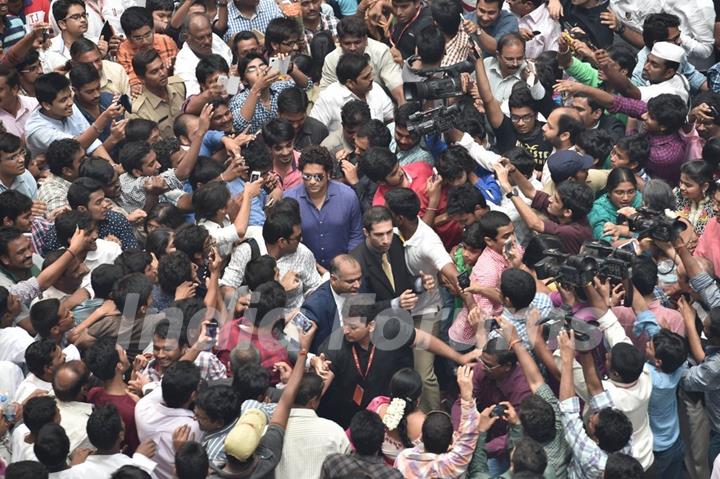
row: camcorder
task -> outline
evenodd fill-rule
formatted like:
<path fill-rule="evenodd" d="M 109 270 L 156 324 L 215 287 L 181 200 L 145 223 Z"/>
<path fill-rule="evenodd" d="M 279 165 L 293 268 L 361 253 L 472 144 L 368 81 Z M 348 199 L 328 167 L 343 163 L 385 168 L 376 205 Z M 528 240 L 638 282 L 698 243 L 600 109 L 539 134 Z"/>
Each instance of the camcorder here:
<path fill-rule="evenodd" d="M 468 60 L 446 67 L 429 68 L 411 71 L 417 75 L 426 77 L 426 80 L 419 82 L 405 82 L 404 87 L 404 96 L 406 101 L 446 100 L 453 97 L 462 96 L 463 92 L 461 77 L 461 73 L 472 73 L 476 70 L 474 63 Z M 459 118 L 461 113 L 458 105 L 444 105 L 430 110 L 418 112 L 409 117 L 407 129 L 410 134 L 422 136 L 432 133 L 439 134 L 453 127 Z"/>
<path fill-rule="evenodd" d="M 612 283 L 617 284 L 627 280 L 632 275 L 632 266 L 635 255 L 631 252 L 618 248 L 614 248 L 602 242 L 592 241 L 584 244 L 580 253 L 576 255 L 565 254 L 555 249 L 551 249 L 546 252 L 546 257 L 534 264 L 538 279 L 544 279 L 553 278 L 563 285 L 581 288 L 591 283 L 596 275 L 603 280 L 608 280 Z"/>
<path fill-rule="evenodd" d="M 560 328 L 564 328 L 567 332 L 573 330 L 576 341 L 588 341 L 591 337 L 578 327 L 576 327 L 578 322 L 584 324 L 584 322 L 575 318 L 572 312 L 572 306 L 565 304 L 561 307 L 552 309 L 548 316 L 537 323 L 538 326 L 543 325 L 543 335 L 548 336 L 554 329 L 558 330 L 555 335 L 556 337 Z"/>
<path fill-rule="evenodd" d="M 629 227 L 630 231 L 637 233 L 640 239 L 649 237 L 657 241 L 670 242 L 677 240 L 680 234 L 687 229 L 687 225 L 678 219 L 669 217 L 665 213 L 647 208 L 642 207 L 637 209 L 636 213 L 630 217 L 622 215 L 618 215 L 617 220 L 617 224 L 627 223 Z"/>

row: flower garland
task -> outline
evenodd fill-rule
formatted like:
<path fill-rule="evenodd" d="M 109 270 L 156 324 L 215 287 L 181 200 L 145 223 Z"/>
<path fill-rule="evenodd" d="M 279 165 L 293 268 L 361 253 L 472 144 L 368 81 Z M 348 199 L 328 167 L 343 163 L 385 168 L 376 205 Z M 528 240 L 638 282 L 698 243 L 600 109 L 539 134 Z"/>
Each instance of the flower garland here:
<path fill-rule="evenodd" d="M 386 411 L 382 419 L 383 423 L 389 432 L 396 429 L 404 416 L 406 405 L 406 400 L 399 398 L 393 398 L 386 410 Z"/>

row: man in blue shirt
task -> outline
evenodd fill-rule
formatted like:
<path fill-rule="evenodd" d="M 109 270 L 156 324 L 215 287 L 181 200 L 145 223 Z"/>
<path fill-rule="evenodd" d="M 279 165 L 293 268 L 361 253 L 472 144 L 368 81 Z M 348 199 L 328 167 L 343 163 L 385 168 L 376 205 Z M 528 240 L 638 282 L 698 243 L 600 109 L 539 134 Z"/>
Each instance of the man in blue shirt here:
<path fill-rule="evenodd" d="M 227 42 L 235 36 L 238 32 L 245 31 L 254 31 L 264 34 L 270 21 L 275 18 L 282 17 L 282 13 L 274 0 L 234 0 L 228 3 L 228 28 L 223 39 Z"/>
<path fill-rule="evenodd" d="M 25 167 L 25 151 L 20 138 L 10 133 L 0 133 L 0 192 L 8 190 L 14 190 L 23 194 L 32 199 L 35 198 L 37 190 L 37 184 L 31 173 Z"/>
<path fill-rule="evenodd" d="M 351 251 L 363 241 L 361 209 L 358 199 L 353 189 L 341 183 L 329 179 L 335 162 L 327 149 L 321 146 L 311 145 L 304 149 L 300 158 L 299 167 L 302 173 L 303 184 L 285 191 L 285 197 L 295 198 L 299 204 L 304 243 L 313 253 L 318 263 L 325 268 L 329 268 L 332 259 L 337 255 Z"/>
<path fill-rule="evenodd" d="M 466 19 L 463 23 L 463 27 L 466 31 L 476 34 L 485 57 L 494 56 L 497 51 L 497 43 L 502 36 L 509 33 L 518 33 L 519 29 L 517 17 L 510 12 L 502 9 L 504 0 L 477 0 L 476 11 L 466 15 Z"/>

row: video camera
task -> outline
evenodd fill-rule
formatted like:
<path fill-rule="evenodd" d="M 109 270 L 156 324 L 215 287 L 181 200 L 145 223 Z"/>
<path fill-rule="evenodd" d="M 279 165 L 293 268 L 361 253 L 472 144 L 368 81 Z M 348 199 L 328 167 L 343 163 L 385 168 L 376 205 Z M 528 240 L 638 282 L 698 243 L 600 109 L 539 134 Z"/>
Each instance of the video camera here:
<path fill-rule="evenodd" d="M 461 73 L 471 73 L 475 71 L 475 65 L 471 62 L 467 60 L 450 66 L 415 70 L 411 69 L 412 72 L 419 76 L 428 77 L 439 74 L 443 76 L 438 77 L 428 78 L 421 82 L 406 82 L 404 85 L 404 96 L 406 101 L 410 102 L 414 101 L 439 100 L 463 95 L 462 85 L 460 77 Z"/>
<path fill-rule="evenodd" d="M 658 241 L 669 242 L 675 241 L 683 231 L 687 230 L 687 225 L 678 219 L 669 217 L 665 213 L 647 208 L 643 207 L 637 209 L 636 214 L 630 217 L 618 214 L 617 223 L 623 223 L 627 221 L 630 231 L 638 233 L 638 238 L 644 238 L 648 237 Z"/>
<path fill-rule="evenodd" d="M 588 341 L 591 337 L 584 332 L 573 323 L 576 322 L 585 323 L 573 317 L 572 306 L 565 304 L 561 307 L 552 309 L 547 317 L 546 317 L 537 323 L 538 326 L 543 325 L 544 333 L 548 333 L 557 324 L 559 324 L 567 331 L 573 330 L 576 341 Z"/>
<path fill-rule="evenodd" d="M 565 254 L 555 249 L 551 249 L 546 252 L 546 257 L 534 264 L 538 279 L 555 278 L 560 284 L 581 288 L 592 282 L 594 277 L 598 276 L 602 279 L 606 279 L 613 283 L 619 283 L 631 277 L 634 254 L 618 248 L 614 248 L 598 241 L 592 241 L 584 244 L 582 251 L 576 255 Z"/>
<path fill-rule="evenodd" d="M 446 106 L 442 106 L 426 111 L 420 111 L 410 115 L 407 125 L 408 132 L 419 137 L 432 133 L 441 133 L 448 130 L 456 125 L 460 117 L 460 110 L 457 104 Z"/>

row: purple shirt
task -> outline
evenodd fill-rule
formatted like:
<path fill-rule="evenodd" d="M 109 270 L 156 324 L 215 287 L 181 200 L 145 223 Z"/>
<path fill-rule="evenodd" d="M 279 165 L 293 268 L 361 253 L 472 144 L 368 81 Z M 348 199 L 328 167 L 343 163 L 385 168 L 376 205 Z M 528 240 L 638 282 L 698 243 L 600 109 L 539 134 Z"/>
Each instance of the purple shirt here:
<path fill-rule="evenodd" d="M 650 153 L 645 169 L 651 177 L 663 179 L 671 185 L 678 184 L 680 176 L 680 167 L 686 159 L 686 143 L 677 131 L 667 135 L 648 134 L 648 140 L 650 144 Z M 607 110 L 614 113 L 619 112 L 638 119 L 647 111 L 647 102 L 614 95 L 612 107 Z"/>
<path fill-rule="evenodd" d="M 303 242 L 313 253 L 318 263 L 328 269 L 332 259 L 339 254 L 346 253 L 352 250 L 363 240 L 362 225 L 362 215 L 359 202 L 354 191 L 346 185 L 330 180 L 326 198 L 319 211 L 308 196 L 303 184 L 299 185 L 284 192 L 285 197 L 293 198 L 298 201 L 300 211 Z"/>

